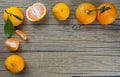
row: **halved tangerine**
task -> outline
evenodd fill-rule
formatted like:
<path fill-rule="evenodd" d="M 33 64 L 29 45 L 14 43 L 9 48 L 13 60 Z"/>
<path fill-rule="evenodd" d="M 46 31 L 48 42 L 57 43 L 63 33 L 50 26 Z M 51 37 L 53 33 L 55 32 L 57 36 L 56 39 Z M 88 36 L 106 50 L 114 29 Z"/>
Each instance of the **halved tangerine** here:
<path fill-rule="evenodd" d="M 36 3 L 31 6 L 27 8 L 26 13 L 27 18 L 31 21 L 35 22 L 40 20 L 44 18 L 46 14 L 46 8 L 44 4 L 42 3 Z"/>

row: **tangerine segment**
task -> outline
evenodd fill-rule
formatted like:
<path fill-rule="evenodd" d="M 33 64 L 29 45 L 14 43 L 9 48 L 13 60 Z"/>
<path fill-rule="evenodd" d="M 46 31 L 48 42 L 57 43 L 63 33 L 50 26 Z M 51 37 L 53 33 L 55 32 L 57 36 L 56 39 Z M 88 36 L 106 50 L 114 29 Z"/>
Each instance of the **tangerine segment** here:
<path fill-rule="evenodd" d="M 25 40 L 27 40 L 27 36 L 26 33 L 21 30 L 16 30 L 16 32 L 19 36 Z"/>
<path fill-rule="evenodd" d="M 22 21 L 18 19 L 14 16 L 12 16 L 15 15 L 21 18 L 22 19 L 24 19 L 24 15 L 21 9 L 17 7 L 13 6 L 6 8 L 6 11 L 11 14 L 13 14 L 13 15 L 8 15 L 4 10 L 3 16 L 4 22 L 6 22 L 8 18 L 9 17 L 12 23 L 15 27 L 20 25 L 23 21 Z"/>
<path fill-rule="evenodd" d="M 55 18 L 62 21 L 66 20 L 69 16 L 70 14 L 70 10 L 68 5 L 64 3 L 58 3 L 54 5 L 52 9 L 52 12 Z"/>
<path fill-rule="evenodd" d="M 96 12 L 94 12 L 88 13 L 89 10 L 96 10 L 96 8 L 93 4 L 86 2 L 84 3 L 82 3 L 77 7 L 76 12 L 76 17 L 79 22 L 83 24 L 91 24 L 96 18 Z"/>
<path fill-rule="evenodd" d="M 11 51 L 14 51 L 18 50 L 19 46 L 19 40 L 15 38 L 10 38 L 5 42 L 5 46 Z"/>
<path fill-rule="evenodd" d="M 33 21 L 38 21 L 44 18 L 46 14 L 46 8 L 44 4 L 40 3 L 36 3 L 31 6 L 29 7 L 28 8 L 26 12 L 26 15 L 29 20 L 35 22 Z"/>
<path fill-rule="evenodd" d="M 115 20 L 117 16 L 117 11 L 114 5 L 109 3 L 105 3 L 101 4 L 98 8 L 99 10 L 100 8 L 105 6 L 106 7 L 110 7 L 110 9 L 103 11 L 105 12 L 99 12 L 101 11 L 97 12 L 97 21 L 101 24 L 105 24 L 103 25 L 107 24 L 105 25 L 113 23 Z"/>
<path fill-rule="evenodd" d="M 18 73 L 22 71 L 24 67 L 25 63 L 24 65 L 24 60 L 21 56 L 17 55 L 10 55 L 12 56 L 8 56 L 4 63 L 6 69 L 12 73 Z"/>

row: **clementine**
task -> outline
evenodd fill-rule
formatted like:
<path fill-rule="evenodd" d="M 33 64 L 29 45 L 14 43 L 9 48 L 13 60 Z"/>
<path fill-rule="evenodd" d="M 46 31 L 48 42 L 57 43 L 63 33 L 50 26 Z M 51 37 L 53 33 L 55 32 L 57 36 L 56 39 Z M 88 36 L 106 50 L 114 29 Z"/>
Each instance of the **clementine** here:
<path fill-rule="evenodd" d="M 70 10 L 68 5 L 65 3 L 60 2 L 60 3 L 55 4 L 52 9 L 52 12 L 55 18 L 61 21 L 67 20 L 67 18 L 68 18 L 70 14 Z"/>
<path fill-rule="evenodd" d="M 98 11 L 97 14 L 97 20 L 100 24 L 104 24 L 105 25 L 110 24 L 114 22 L 117 16 L 117 11 L 114 5 L 110 3 L 105 3 L 101 4 L 98 8 L 99 9 L 104 7 L 105 8 L 110 8 L 108 9 L 107 9 L 101 12 L 102 11 Z"/>
<path fill-rule="evenodd" d="M 24 62 L 24 60 L 21 56 L 17 55 L 10 55 L 12 56 L 8 56 L 4 63 L 6 69 L 12 73 L 18 73 L 22 71 L 25 65 Z"/>
<path fill-rule="evenodd" d="M 79 22 L 83 24 L 91 24 L 96 18 L 96 12 L 93 12 L 89 13 L 89 10 L 96 10 L 96 8 L 93 4 L 86 2 L 85 3 L 81 3 L 77 8 L 76 11 L 75 15 L 76 13 L 76 17 Z"/>
<path fill-rule="evenodd" d="M 7 21 L 8 17 L 9 17 L 13 25 L 16 27 L 16 26 L 19 26 L 24 21 L 21 21 L 21 20 L 24 20 L 24 15 L 21 9 L 17 7 L 13 6 L 6 8 L 6 10 L 4 11 L 4 13 L 3 13 L 3 18 L 5 22 Z M 20 19 L 22 19 L 20 20 Z M 19 18 L 18 18 L 19 17 Z"/>

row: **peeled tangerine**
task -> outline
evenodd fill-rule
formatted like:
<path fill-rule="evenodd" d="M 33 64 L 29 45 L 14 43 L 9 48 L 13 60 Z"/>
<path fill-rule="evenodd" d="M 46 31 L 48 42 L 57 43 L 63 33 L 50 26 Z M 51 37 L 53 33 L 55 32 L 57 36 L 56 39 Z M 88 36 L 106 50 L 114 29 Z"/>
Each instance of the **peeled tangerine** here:
<path fill-rule="evenodd" d="M 27 18 L 31 21 L 35 22 L 40 20 L 44 18 L 46 14 L 46 8 L 44 4 L 40 3 L 36 3 L 31 6 L 27 8 L 26 13 Z"/>
<path fill-rule="evenodd" d="M 10 38 L 5 42 L 5 46 L 11 51 L 17 51 L 19 47 L 19 40 L 15 38 Z"/>
<path fill-rule="evenodd" d="M 12 56 L 8 56 L 4 63 L 6 69 L 12 73 L 17 73 L 21 72 L 24 68 L 25 65 L 24 60 L 21 56 L 17 55 L 10 55 Z"/>

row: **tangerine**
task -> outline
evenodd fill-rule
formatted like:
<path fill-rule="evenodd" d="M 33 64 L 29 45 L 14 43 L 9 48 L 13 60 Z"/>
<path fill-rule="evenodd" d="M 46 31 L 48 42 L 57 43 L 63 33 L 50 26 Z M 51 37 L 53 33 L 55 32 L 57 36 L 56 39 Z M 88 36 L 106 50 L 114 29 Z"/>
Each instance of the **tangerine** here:
<path fill-rule="evenodd" d="M 105 3 L 101 4 L 99 7 L 98 5 L 98 9 L 102 8 L 103 7 L 109 7 L 111 9 L 108 9 L 102 12 L 100 11 L 97 12 L 97 20 L 100 24 L 104 24 L 105 25 L 110 24 L 114 22 L 117 16 L 117 11 L 114 5 L 110 3 Z"/>
<path fill-rule="evenodd" d="M 24 20 L 24 15 L 21 9 L 17 7 L 13 6 L 9 6 L 11 7 L 6 8 L 5 12 L 4 10 L 3 16 L 4 22 L 6 22 L 8 18 L 9 17 L 12 23 L 15 27 L 20 25 L 23 21 L 19 20 L 19 19 L 14 16 L 16 16 L 22 19 L 23 20 Z"/>
<path fill-rule="evenodd" d="M 27 18 L 31 21 L 34 22 L 41 20 L 45 17 L 46 13 L 46 8 L 44 4 L 42 3 L 36 3 L 31 6 L 27 8 L 26 13 Z"/>
<path fill-rule="evenodd" d="M 11 51 L 15 51 L 18 50 L 19 46 L 19 40 L 16 38 L 11 38 L 7 39 L 7 41 L 5 42 L 5 46 Z"/>
<path fill-rule="evenodd" d="M 77 20 L 81 23 L 84 24 L 91 24 L 96 18 L 96 12 L 93 12 L 89 13 L 89 10 L 96 10 L 96 7 L 92 4 L 88 2 L 84 2 L 86 3 L 81 3 L 76 9 L 76 14 L 75 12 Z"/>
<path fill-rule="evenodd" d="M 21 56 L 17 55 L 10 55 L 12 56 L 8 56 L 4 63 L 6 69 L 12 73 L 18 73 L 22 71 L 25 65 L 24 62 L 24 60 Z"/>

